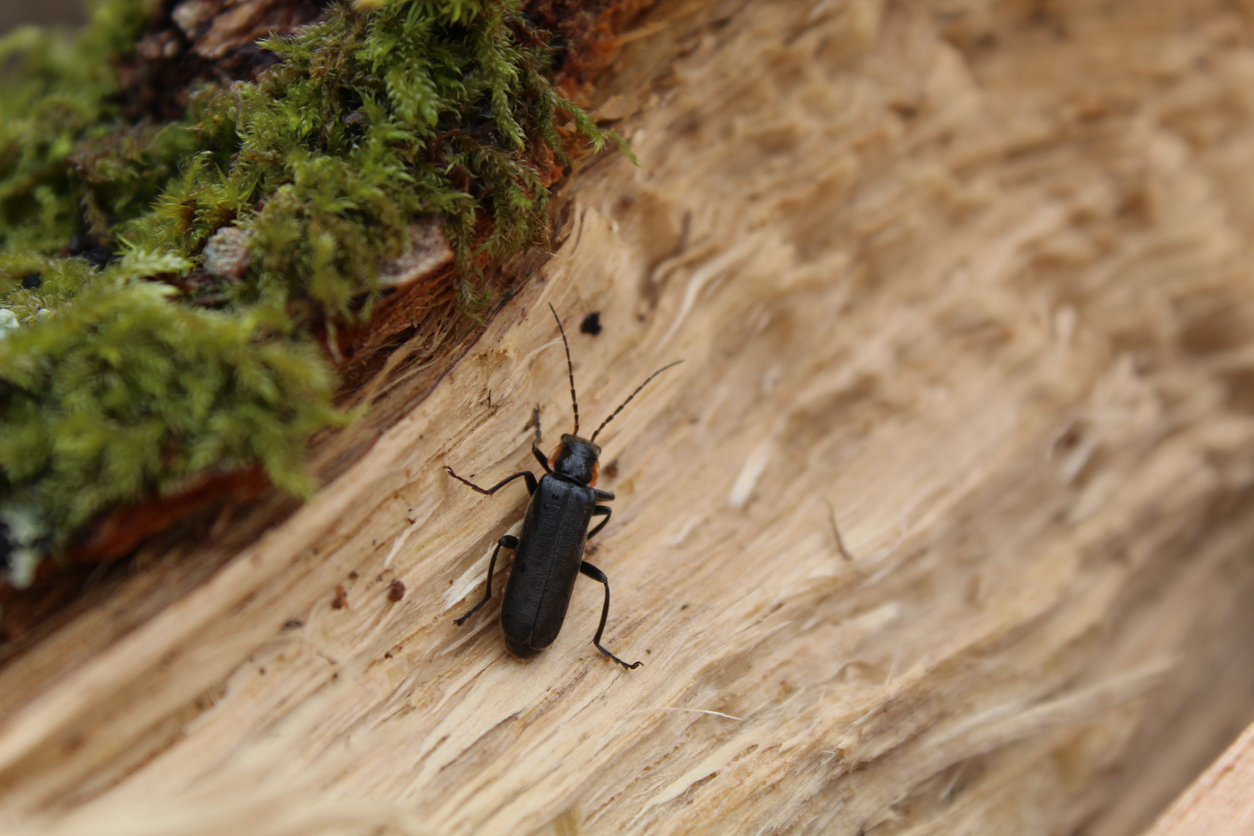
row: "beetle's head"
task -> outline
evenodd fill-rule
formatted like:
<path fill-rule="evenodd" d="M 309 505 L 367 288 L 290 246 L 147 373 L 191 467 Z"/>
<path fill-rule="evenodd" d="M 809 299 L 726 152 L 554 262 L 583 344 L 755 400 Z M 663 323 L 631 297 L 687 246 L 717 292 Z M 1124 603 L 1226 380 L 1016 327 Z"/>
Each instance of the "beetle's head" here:
<path fill-rule="evenodd" d="M 590 441 L 576 435 L 562 434 L 561 443 L 550 457 L 549 464 L 554 473 L 590 487 L 595 485 L 598 477 L 601 448 Z"/>

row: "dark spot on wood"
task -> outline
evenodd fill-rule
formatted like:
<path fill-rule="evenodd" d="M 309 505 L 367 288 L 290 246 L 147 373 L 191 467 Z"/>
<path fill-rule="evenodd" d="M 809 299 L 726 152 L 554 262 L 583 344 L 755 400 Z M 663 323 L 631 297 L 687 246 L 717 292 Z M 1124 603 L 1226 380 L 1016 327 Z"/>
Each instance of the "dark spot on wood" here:
<path fill-rule="evenodd" d="M 85 742 L 86 738 L 84 734 L 76 731 L 68 735 L 63 742 L 63 751 L 67 753 L 73 752 L 82 747 Z"/>
<path fill-rule="evenodd" d="M 388 594 L 388 600 L 392 602 L 398 602 L 402 600 L 406 592 L 406 588 L 403 582 L 398 579 L 393 579 L 390 586 Z"/>
<path fill-rule="evenodd" d="M 603 329 L 600 319 L 600 312 L 591 312 L 583 320 L 580 327 L 581 332 L 593 336 L 597 336 L 602 333 Z"/>
<path fill-rule="evenodd" d="M 287 619 L 283 626 L 283 629 L 298 629 L 303 627 L 304 623 L 302 619 L 294 617 Z"/>
<path fill-rule="evenodd" d="M 332 602 L 332 607 L 337 610 L 348 608 L 347 592 L 343 584 L 338 584 L 335 589 L 335 597 Z"/>

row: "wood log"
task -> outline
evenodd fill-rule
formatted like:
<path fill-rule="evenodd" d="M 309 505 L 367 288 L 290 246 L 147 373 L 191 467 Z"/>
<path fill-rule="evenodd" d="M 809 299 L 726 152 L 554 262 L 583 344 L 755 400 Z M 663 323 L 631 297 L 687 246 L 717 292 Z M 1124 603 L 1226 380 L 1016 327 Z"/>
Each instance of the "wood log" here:
<path fill-rule="evenodd" d="M 106 596 L 91 597 L 0 669 L 0 791 L 8 830 L 25 833 L 843 833 L 1137 834 L 1254 715 L 1254 671 L 1247 645 L 1254 623 L 1254 293 L 1254 4 L 828 0 L 789 4 L 674 0 L 644 14 L 599 86 L 601 119 L 617 120 L 642 164 L 609 155 L 577 174 L 562 199 L 551 253 L 435 388 L 305 506 L 249 544 L 237 545 L 263 515 L 225 523 L 222 543 L 168 545 Z M 626 673 L 592 648 L 602 590 L 581 581 L 558 643 L 530 662 L 505 653 L 493 604 L 460 630 L 451 622 L 480 596 L 491 546 L 521 519 L 522 488 L 484 499 L 447 477 L 444 464 L 486 483 L 531 465 L 532 408 L 541 406 L 547 447 L 569 426 L 566 367 L 547 304 L 553 303 L 570 330 L 582 416 L 598 422 L 657 366 L 682 358 L 606 430 L 603 487 L 617 493 L 614 516 L 591 555 L 615 590 L 605 643 L 645 667 Z M 595 337 L 574 326 L 595 311 L 605 328 Z"/>
<path fill-rule="evenodd" d="M 1249 726 L 1241 735 L 1172 805 L 1157 821 L 1146 836 L 1235 836 L 1249 832 L 1254 823 L 1254 726 Z"/>

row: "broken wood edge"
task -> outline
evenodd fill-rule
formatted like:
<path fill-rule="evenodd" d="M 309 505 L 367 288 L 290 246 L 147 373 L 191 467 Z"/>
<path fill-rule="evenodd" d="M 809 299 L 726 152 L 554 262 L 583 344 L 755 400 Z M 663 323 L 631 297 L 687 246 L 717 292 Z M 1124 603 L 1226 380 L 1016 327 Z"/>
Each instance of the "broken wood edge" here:
<path fill-rule="evenodd" d="M 1254 830 L 1254 724 L 1251 724 L 1161 815 L 1146 833 L 1146 836 L 1242 836 Z"/>

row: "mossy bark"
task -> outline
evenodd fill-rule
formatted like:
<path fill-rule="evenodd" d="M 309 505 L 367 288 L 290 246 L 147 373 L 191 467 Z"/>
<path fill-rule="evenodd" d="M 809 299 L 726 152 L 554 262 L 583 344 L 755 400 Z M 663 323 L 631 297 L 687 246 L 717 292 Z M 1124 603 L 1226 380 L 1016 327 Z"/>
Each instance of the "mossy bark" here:
<path fill-rule="evenodd" d="M 259 537 L 275 507 L 219 518 L 211 541 L 152 544 L 132 577 L 120 578 L 0 670 L 0 789 L 11 815 L 53 834 L 142 825 L 164 832 L 631 833 L 1137 833 L 1253 715 L 1254 671 L 1246 647 L 1254 611 L 1254 373 L 1254 39 L 1242 4 L 958 2 L 773 4 L 690 1 L 660 4 L 623 34 L 618 57 L 598 81 L 597 118 L 616 121 L 643 164 L 609 156 L 582 170 L 559 197 L 548 253 L 509 263 L 517 291 L 437 382 L 392 374 L 374 391 L 400 418 L 375 438 L 346 435 L 317 448 L 326 461 L 343 455 L 342 438 L 362 443 L 313 501 Z M 606 431 L 604 487 L 619 495 L 594 557 L 615 590 L 606 643 L 646 666 L 624 673 L 592 648 L 602 591 L 581 584 L 559 642 L 528 663 L 505 656 L 491 605 L 460 631 L 451 623 L 480 593 L 491 547 L 522 515 L 522 490 L 485 500 L 445 476 L 443 464 L 487 482 L 531 465 L 532 410 L 540 404 L 548 442 L 567 427 L 566 365 L 546 308 L 550 301 L 569 325 L 596 311 L 604 330 L 571 336 L 582 413 L 601 418 L 658 365 L 684 358 Z M 395 369 L 429 346 L 415 335 Z"/>
<path fill-rule="evenodd" d="M 431 305 L 445 298 L 432 283 L 448 284 L 461 314 L 477 319 L 507 286 L 484 272 L 545 242 L 551 188 L 575 159 L 602 148 L 608 138 L 552 81 L 558 47 L 526 18 L 518 0 L 395 0 L 351 8 L 299 0 L 100 0 L 90 26 L 74 37 L 23 30 L 0 43 L 0 53 L 21 58 L 10 88 L 0 90 L 0 454 L 0 591 L 23 590 L 58 558 L 112 560 L 160 529 L 158 507 L 186 509 L 187 499 L 253 469 L 292 495 L 308 496 L 314 484 L 304 450 L 314 432 L 344 426 L 361 412 L 337 410 L 333 397 L 338 373 L 350 374 L 414 324 L 395 316 L 416 299 Z M 388 317 L 373 316 L 386 299 Z"/>

